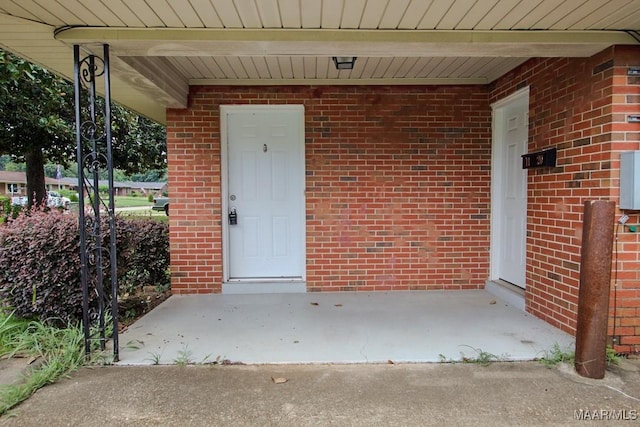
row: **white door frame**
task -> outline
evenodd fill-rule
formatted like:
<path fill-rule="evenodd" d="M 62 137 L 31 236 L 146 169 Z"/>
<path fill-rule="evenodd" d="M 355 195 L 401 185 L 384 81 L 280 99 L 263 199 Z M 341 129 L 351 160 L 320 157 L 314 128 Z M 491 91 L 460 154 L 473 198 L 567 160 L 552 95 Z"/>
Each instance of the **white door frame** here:
<path fill-rule="evenodd" d="M 524 98 L 529 99 L 530 88 L 526 87 L 492 104 L 492 133 L 491 200 L 491 214 L 490 275 L 489 280 L 499 280 L 500 268 L 500 255 L 502 236 L 502 217 L 503 207 L 501 195 L 504 189 L 501 177 L 501 170 L 503 167 L 501 160 L 501 154 L 497 148 L 502 145 L 502 131 L 498 132 L 499 129 L 503 129 L 505 119 L 502 108 L 513 102 L 520 100 Z"/>
<path fill-rule="evenodd" d="M 220 105 L 220 133 L 221 155 L 221 211 L 222 235 L 223 279 L 223 283 L 228 283 L 230 267 L 229 262 L 229 226 L 227 218 L 229 210 L 228 190 L 229 182 L 227 115 L 234 112 L 251 113 L 286 111 L 291 112 L 298 112 L 300 122 L 298 139 L 301 146 L 299 164 L 302 165 L 301 179 L 305 180 L 305 147 L 304 106 L 300 105 Z M 304 190 L 300 198 L 302 219 L 301 245 L 303 252 L 301 259 L 302 275 L 300 282 L 306 282 L 306 204 Z M 241 280 L 233 279 L 234 283 L 247 281 L 255 282 L 258 280 Z M 292 282 L 291 278 L 283 281 Z M 302 188 L 306 188 L 304 181 Z M 272 282 L 278 280 L 268 280 Z"/>

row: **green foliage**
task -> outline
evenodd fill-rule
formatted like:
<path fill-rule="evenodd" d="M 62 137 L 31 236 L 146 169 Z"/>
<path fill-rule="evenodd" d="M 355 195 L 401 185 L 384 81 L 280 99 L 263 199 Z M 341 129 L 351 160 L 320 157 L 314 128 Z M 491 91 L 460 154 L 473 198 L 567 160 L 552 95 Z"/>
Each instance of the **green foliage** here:
<path fill-rule="evenodd" d="M 508 355 L 497 356 L 497 355 L 469 346 L 463 346 L 470 348 L 476 354 L 473 356 L 467 356 L 461 351 L 461 361 L 464 363 L 476 363 L 482 366 L 488 366 L 493 362 L 497 362 L 501 361 L 508 360 Z"/>
<path fill-rule="evenodd" d="M 76 203 L 80 200 L 78 200 L 78 195 L 76 191 L 64 189 L 60 189 L 59 192 L 63 197 L 67 197 L 72 202 Z"/>
<path fill-rule="evenodd" d="M 6 222 L 7 218 L 8 215 L 11 210 L 11 199 L 8 197 L 4 196 L 0 196 L 0 224 Z"/>
<path fill-rule="evenodd" d="M 161 169 L 155 169 L 149 170 L 143 173 L 135 174 L 131 174 L 130 180 L 136 182 L 157 182 L 166 181 L 167 176 L 166 175 L 166 168 Z"/>
<path fill-rule="evenodd" d="M 620 361 L 621 361 L 621 357 L 611 346 L 607 346 L 606 351 L 606 358 L 607 364 L 608 366 L 615 365 L 619 365 Z"/>
<path fill-rule="evenodd" d="M 575 362 L 575 352 L 570 350 L 564 350 L 555 342 L 552 349 L 544 352 L 544 355 L 539 360 L 542 364 L 549 368 L 557 365 L 561 363 L 565 363 L 573 365 Z M 610 345 L 606 347 L 606 360 L 607 366 L 618 365 L 621 359 L 621 358 Z"/>
<path fill-rule="evenodd" d="M 539 360 L 542 364 L 549 368 L 553 366 L 557 365 L 561 363 L 568 363 L 573 364 L 575 359 L 575 354 L 573 351 L 561 349 L 558 343 L 554 343 L 552 349 L 548 351 L 545 351 L 543 356 Z"/>
<path fill-rule="evenodd" d="M 45 322 L 28 321 L 17 318 L 13 313 L 0 312 L 0 356 L 4 357 L 25 356 L 38 357 L 38 362 L 27 374 L 23 380 L 15 384 L 3 386 L 0 390 L 0 415 L 4 414 L 11 408 L 26 399 L 38 389 L 53 382 L 70 371 L 77 369 L 85 362 L 84 349 L 84 335 L 80 326 L 76 323 L 59 328 Z"/>
<path fill-rule="evenodd" d="M 185 366 L 193 363 L 192 357 L 193 355 L 192 351 L 185 345 L 182 349 L 178 351 L 178 355 L 175 360 L 174 358 L 174 363 L 179 366 Z"/>
<path fill-rule="evenodd" d="M 154 195 L 150 193 L 149 195 L 148 193 L 147 200 L 149 203 L 153 203 L 154 197 Z"/>
<path fill-rule="evenodd" d="M 55 176 L 55 167 L 45 166 L 48 161 L 66 168 L 76 154 L 74 92 L 73 85 L 54 74 L 0 49 L 0 154 L 10 155 L 13 162 L 26 162 L 27 182 L 27 193 L 30 197 L 29 204 L 33 205 L 32 195 L 36 194 L 36 201 L 45 199 L 45 168 L 49 177 Z M 114 167 L 128 173 L 137 173 L 151 169 L 161 169 L 165 168 L 166 134 L 165 127 L 113 103 L 112 108 L 112 158 Z M 89 121 L 90 113 L 85 101 L 81 112 L 83 121 Z M 99 115 L 95 118 L 99 135 L 104 127 L 104 117 Z M 98 147 L 100 154 L 105 154 L 106 144 L 99 142 Z M 98 98 L 98 111 L 103 111 L 104 99 Z M 86 92 L 80 97 L 86 100 Z"/>
<path fill-rule="evenodd" d="M 55 210 L 48 212 L 33 209 L 26 215 L 21 215 L 0 227 L 0 274 L 0 297 L 16 311 L 16 315 L 23 318 L 56 319 L 59 324 L 67 324 L 82 318 L 82 293 L 80 277 L 78 218 Z M 169 263 L 168 228 L 166 224 L 151 220 L 116 218 L 118 279 L 119 294 L 139 292 L 146 284 L 165 288 L 169 282 L 168 267 Z M 97 303 L 95 293 L 90 292 L 90 309 L 97 310 Z M 103 229 L 103 246 L 107 247 L 108 229 Z M 92 217 L 87 217 L 87 234 L 93 228 Z M 110 284 L 108 268 L 105 263 L 105 286 Z M 96 278 L 92 276 L 88 278 L 91 286 L 95 284 Z M 88 251 L 92 254 L 93 245 L 89 241 Z"/>
<path fill-rule="evenodd" d="M 13 219 L 17 217 L 22 210 L 22 206 L 12 205 L 10 197 L 4 196 L 0 196 L 0 224 L 6 223 L 9 219 Z"/>
<path fill-rule="evenodd" d="M 142 218 L 118 218 L 117 237 L 118 242 L 127 242 L 118 245 L 119 259 L 126 260 L 126 270 L 121 273 L 119 277 L 120 292 L 135 293 L 145 285 L 154 285 L 159 290 L 166 290 L 170 284 L 168 271 L 169 265 L 169 245 L 168 224 Z"/>

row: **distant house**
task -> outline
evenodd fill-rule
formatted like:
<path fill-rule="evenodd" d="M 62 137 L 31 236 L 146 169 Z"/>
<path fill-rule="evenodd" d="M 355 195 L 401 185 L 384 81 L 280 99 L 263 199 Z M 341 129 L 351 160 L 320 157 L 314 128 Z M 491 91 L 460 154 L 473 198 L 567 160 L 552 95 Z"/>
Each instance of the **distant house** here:
<path fill-rule="evenodd" d="M 130 195 L 135 193 L 144 195 L 153 194 L 161 194 L 167 191 L 167 182 L 136 182 L 128 181 L 126 182 L 114 182 L 115 194 L 119 196 Z M 0 171 L 0 195 L 15 196 L 26 196 L 26 174 L 23 172 L 18 172 Z M 64 189 L 78 192 L 78 179 L 73 177 L 64 177 L 59 180 L 45 177 L 45 185 L 48 190 L 55 190 Z M 100 180 L 98 185 L 106 187 L 109 183 L 105 180 Z"/>
<path fill-rule="evenodd" d="M 0 171 L 0 195 L 13 196 L 26 196 L 27 188 L 26 174 L 24 172 L 4 171 Z M 73 189 L 77 184 L 77 179 L 75 179 L 75 185 L 69 183 L 68 178 L 58 179 L 45 177 L 45 185 L 47 190 L 66 189 Z"/>
<path fill-rule="evenodd" d="M 129 195 L 136 193 L 145 195 L 152 194 L 154 195 L 163 193 L 168 191 L 167 182 L 133 182 L 130 181 L 126 182 L 115 182 L 114 186 L 116 189 L 118 195 Z M 106 185 L 106 182 L 103 184 Z"/>

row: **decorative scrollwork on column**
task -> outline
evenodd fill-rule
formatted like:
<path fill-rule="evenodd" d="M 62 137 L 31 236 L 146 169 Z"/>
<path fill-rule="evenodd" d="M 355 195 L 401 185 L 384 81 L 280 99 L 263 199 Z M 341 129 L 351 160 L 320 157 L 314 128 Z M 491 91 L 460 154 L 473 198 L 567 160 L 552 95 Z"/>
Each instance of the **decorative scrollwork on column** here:
<path fill-rule="evenodd" d="M 113 172 L 111 137 L 111 111 L 109 57 L 109 46 L 104 44 L 102 58 L 90 53 L 81 59 L 81 49 L 79 45 L 74 45 L 76 135 L 78 170 L 80 247 L 81 277 L 83 296 L 83 324 L 86 355 L 92 351 L 92 341 L 99 341 L 101 351 L 105 349 L 108 329 L 112 328 L 111 334 L 115 361 L 119 358 L 116 243 Z M 104 200 L 100 190 L 100 171 L 108 171 L 108 200 Z M 99 79 L 104 80 L 104 102 L 100 102 L 97 93 L 97 83 Z M 85 208 L 85 195 L 89 200 L 89 204 Z M 111 323 L 106 322 L 110 311 Z M 92 329 L 97 331 L 94 335 Z"/>

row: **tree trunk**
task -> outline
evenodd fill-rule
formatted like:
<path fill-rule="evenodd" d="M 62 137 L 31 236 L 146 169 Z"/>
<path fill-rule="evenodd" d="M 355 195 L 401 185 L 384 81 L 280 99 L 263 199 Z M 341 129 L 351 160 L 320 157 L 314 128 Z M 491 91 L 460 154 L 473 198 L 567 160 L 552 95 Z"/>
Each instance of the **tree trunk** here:
<path fill-rule="evenodd" d="M 28 206 L 46 206 L 47 201 L 47 197 L 45 185 L 44 164 L 44 156 L 40 147 L 33 147 L 26 155 L 26 176 L 27 184 Z"/>

